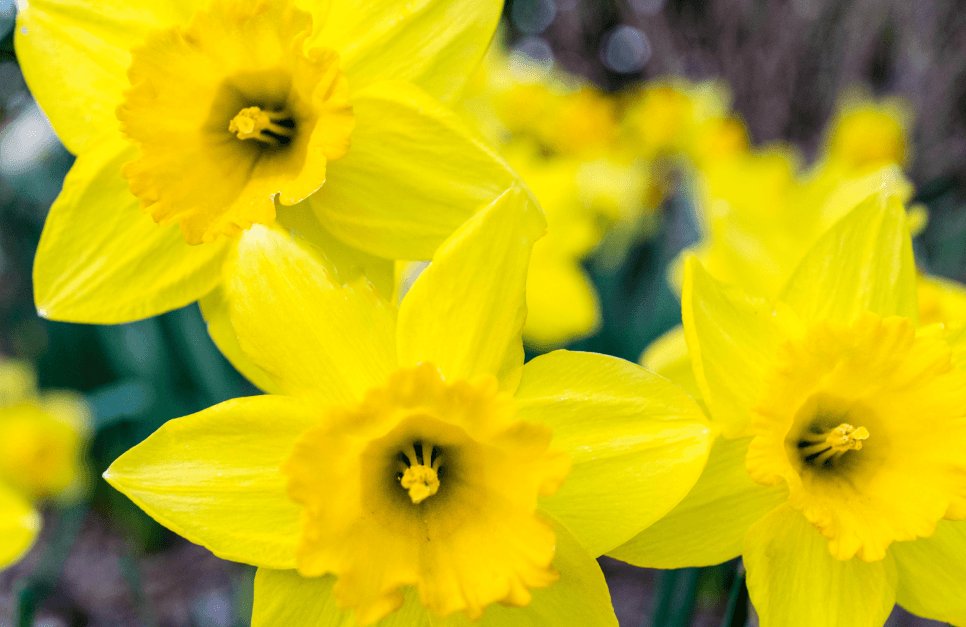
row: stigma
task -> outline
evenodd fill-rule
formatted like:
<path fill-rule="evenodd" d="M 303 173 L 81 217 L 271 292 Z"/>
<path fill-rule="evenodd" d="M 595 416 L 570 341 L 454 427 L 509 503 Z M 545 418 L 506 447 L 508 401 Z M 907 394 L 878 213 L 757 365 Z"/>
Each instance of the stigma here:
<path fill-rule="evenodd" d="M 843 423 L 832 429 L 816 433 L 815 431 L 810 432 L 807 437 L 798 442 L 798 446 L 805 462 L 816 465 L 825 465 L 837 459 L 849 451 L 861 449 L 864 441 L 870 436 L 869 431 L 864 427 L 855 427 L 847 423 Z"/>
<path fill-rule="evenodd" d="M 269 114 L 256 105 L 242 109 L 230 122 L 228 130 L 242 140 L 253 139 L 272 147 L 282 146 L 290 143 L 294 134 L 295 123 L 284 111 L 274 112 Z"/>
<path fill-rule="evenodd" d="M 409 496 L 413 504 L 419 504 L 439 492 L 442 456 L 440 451 L 437 447 L 416 442 L 407 449 L 399 453 L 399 472 L 396 476 L 402 488 L 408 491 Z M 424 457 L 428 451 L 429 458 Z"/>

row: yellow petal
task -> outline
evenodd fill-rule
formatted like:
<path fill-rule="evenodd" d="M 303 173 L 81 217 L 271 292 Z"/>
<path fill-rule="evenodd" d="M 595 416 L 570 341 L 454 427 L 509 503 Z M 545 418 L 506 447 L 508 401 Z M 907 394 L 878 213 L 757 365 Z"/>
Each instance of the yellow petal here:
<path fill-rule="evenodd" d="M 547 240 L 543 239 L 534 246 L 527 279 L 527 299 L 528 314 L 524 331 L 524 337 L 527 344 L 541 350 L 546 350 L 593 333 L 600 324 L 601 316 L 597 293 L 588 276 L 575 258 L 560 258 L 543 246 Z"/>
<path fill-rule="evenodd" d="M 898 315 L 916 320 L 918 315 L 915 267 L 906 217 L 899 197 L 880 191 L 862 202 L 824 234 L 806 255 L 784 288 L 779 300 L 788 304 L 809 324 L 822 319 L 828 319 L 850 324 L 859 312 L 870 311 L 882 317 Z"/>
<path fill-rule="evenodd" d="M 332 402 L 352 402 L 360 400 L 367 389 L 382 383 L 395 365 L 395 322 L 393 312 L 370 284 L 361 281 L 347 287 L 337 283 L 318 257 L 284 235 L 257 224 L 239 239 L 237 263 L 229 294 L 231 316 L 241 347 L 255 365 L 261 368 L 279 388 L 290 394 L 314 394 Z"/>
<path fill-rule="evenodd" d="M 309 578 L 303 577 L 293 570 L 280 571 L 260 568 L 256 574 L 254 586 L 254 602 L 252 614 L 252 627 L 278 627 L 289 626 L 310 627 L 358 627 L 353 612 L 338 608 L 332 589 L 337 579 L 334 575 Z M 407 589 L 405 593 L 406 601 L 402 607 L 382 620 L 374 623 L 372 627 L 432 627 L 434 622 L 430 615 L 420 603 L 414 589 Z"/>
<path fill-rule="evenodd" d="M 305 203 L 291 207 L 280 207 L 277 216 L 277 225 L 289 231 L 294 236 L 296 243 L 300 237 L 319 249 L 337 273 L 340 282 L 346 283 L 358 280 L 363 276 L 375 286 L 381 296 L 388 301 L 392 301 L 395 288 L 395 261 L 375 256 L 347 244 L 333 235 L 321 225 Z"/>
<path fill-rule="evenodd" d="M 312 406 L 282 396 L 262 396 L 231 400 L 186 417 L 169 421 L 146 440 L 119 457 L 104 474 L 106 480 L 159 522 L 192 542 L 203 545 L 221 558 L 274 568 L 294 568 L 296 546 L 300 530 L 299 507 L 286 495 L 284 478 L 278 470 L 298 436 L 316 425 L 319 415 Z"/>
<path fill-rule="evenodd" d="M 918 291 L 919 322 L 923 326 L 936 323 L 953 324 L 966 322 L 966 288 L 959 282 L 936 276 L 920 274 L 917 281 Z"/>
<path fill-rule="evenodd" d="M 359 280 L 363 276 L 374 284 L 380 294 L 387 298 L 391 297 L 394 288 L 393 271 L 393 262 L 366 254 L 339 241 L 321 227 L 305 206 L 280 209 L 277 225 L 288 230 L 294 235 L 292 241 L 298 246 L 302 238 L 320 248 L 331 265 L 326 266 L 329 271 L 337 274 L 340 282 Z M 267 393 L 282 393 L 278 387 L 264 371 L 254 364 L 242 350 L 230 318 L 230 309 L 226 285 L 222 283 L 199 301 L 202 313 L 207 323 L 209 334 L 221 351 L 234 367 L 254 384 Z"/>
<path fill-rule="evenodd" d="M 896 542 L 889 549 L 895 559 L 899 574 L 899 585 L 896 598 L 897 602 L 909 611 L 924 617 L 950 623 L 959 627 L 966 626 L 966 596 L 963 592 L 963 583 L 966 579 L 966 522 L 940 521 L 933 536 L 909 542 Z"/>
<path fill-rule="evenodd" d="M 642 354 L 639 361 L 641 366 L 669 380 L 683 389 L 693 398 L 704 411 L 706 410 L 694 373 L 690 356 L 687 349 L 686 339 L 683 326 L 679 325 L 668 331 L 652 342 Z"/>
<path fill-rule="evenodd" d="M 677 568 L 715 565 L 740 555 L 745 534 L 750 526 L 788 498 L 784 486 L 766 487 L 753 482 L 745 470 L 745 457 L 750 438 L 733 440 L 718 437 L 711 450 L 707 465 L 691 492 L 668 514 L 623 545 L 608 553 L 612 557 L 643 567 L 654 568 Z"/>
<path fill-rule="evenodd" d="M 764 379 L 775 356 L 776 349 L 783 337 L 779 327 L 779 315 L 764 301 L 750 298 L 741 291 L 718 282 L 692 257 L 686 264 L 684 288 L 682 299 L 682 314 L 687 343 L 698 385 L 713 420 L 722 424 L 725 437 L 738 437 L 747 432 L 750 416 L 749 411 L 761 393 Z"/>
<path fill-rule="evenodd" d="M 526 313 L 525 284 L 528 260 L 533 242 L 542 235 L 546 225 L 543 215 L 523 189 L 515 186 L 461 227 L 438 251 L 431 266 L 420 275 L 402 302 L 399 312 L 398 351 L 400 365 L 405 366 L 427 361 L 436 365 L 446 378 L 466 379 L 485 373 L 496 375 L 504 389 L 515 389 L 523 363 L 522 330 Z"/>
<path fill-rule="evenodd" d="M 951 361 L 957 368 L 966 370 L 966 325 L 962 321 L 957 323 L 948 325 L 945 331 L 945 338 L 951 350 Z"/>
<path fill-rule="evenodd" d="M 455 229 L 511 186 L 516 176 L 505 162 L 453 113 L 412 85 L 400 82 L 382 82 L 352 93 L 353 111 L 356 123 L 349 155 L 328 165 L 325 187 L 307 200 L 326 228 L 339 238 L 369 253 L 393 259 L 429 259 L 435 250 Z"/>
<path fill-rule="evenodd" d="M 38 312 L 44 317 L 75 322 L 111 324 L 141 319 L 189 304 L 214 288 L 219 279 L 221 266 L 229 246 L 228 242 L 195 246 L 186 245 L 177 227 L 160 227 L 140 210 L 137 199 L 129 193 L 127 181 L 120 176 L 121 165 L 133 158 L 136 150 L 119 140 L 112 140 L 79 157 L 68 174 L 61 193 L 49 211 L 34 264 L 34 289 Z"/>
<path fill-rule="evenodd" d="M 664 515 L 684 497 L 697 480 L 705 464 L 714 430 L 695 403 L 678 387 L 630 362 L 600 354 L 557 351 L 528 361 L 517 393 L 518 415 L 523 420 L 547 424 L 553 431 L 553 446 L 569 453 L 573 461 L 572 471 L 556 495 L 544 499 L 541 505 L 568 526 L 592 555 L 600 555 L 615 548 Z"/>
<path fill-rule="evenodd" d="M 374 627 L 523 627 L 546 626 L 613 627 L 617 625 L 606 583 L 596 562 L 564 526 L 557 522 L 554 527 L 556 538 L 556 554 L 553 564 L 561 578 L 550 587 L 533 590 L 531 603 L 524 607 L 507 607 L 496 604 L 489 605 L 479 620 L 468 619 L 462 612 L 443 618 L 430 614 L 422 605 L 414 589 L 410 588 L 404 592 L 405 600 L 401 608 L 375 624 Z M 252 627 L 276 627 L 291 625 L 303 627 L 353 627 L 357 625 L 352 612 L 338 609 L 332 593 L 336 577 L 303 578 L 294 571 L 276 571 L 260 569 L 256 575 Z"/>
<path fill-rule="evenodd" d="M 585 627 L 616 627 L 617 623 L 607 586 L 602 573 L 593 556 L 560 521 L 554 521 L 554 532 L 556 536 L 556 554 L 552 565 L 560 574 L 560 579 L 548 588 L 533 590 L 530 604 L 520 609 L 493 604 L 489 606 L 481 619 L 475 623 L 461 616 L 453 624 L 462 627 L 529 627 L 542 625 Z"/>
<path fill-rule="evenodd" d="M 17 58 L 32 93 L 51 122 L 58 135 L 70 151 L 76 154 L 94 147 L 102 134 L 117 132 L 115 109 L 121 98 L 121 91 L 129 85 L 125 73 L 130 61 L 130 48 L 141 42 L 152 28 L 166 27 L 187 21 L 194 9 L 208 3 L 202 0 L 184 0 L 177 2 L 103 0 L 32 0 L 21 4 L 15 39 Z"/>
<path fill-rule="evenodd" d="M 263 370 L 254 364 L 242 350 L 230 318 L 230 306 L 225 285 L 221 284 L 199 300 L 199 306 L 207 325 L 208 333 L 220 351 L 236 369 L 253 384 L 263 391 L 270 394 L 281 394 L 282 391 Z"/>
<path fill-rule="evenodd" d="M 875 562 L 865 562 L 855 559 L 844 561 L 834 559 L 829 552 L 826 539 L 797 511 L 783 504 L 750 528 L 745 540 L 744 557 L 750 598 L 759 616 L 761 627 L 812 627 L 816 625 L 831 627 L 881 627 L 893 608 L 897 581 L 896 566 L 891 556 Z"/>
<path fill-rule="evenodd" d="M 29 504 L 13 491 L 0 484 L 0 570 L 18 561 L 31 547 L 41 527 L 41 517 Z"/>
<path fill-rule="evenodd" d="M 388 0 L 364 2 L 354 0 L 332 3 L 324 29 L 315 38 L 316 43 L 333 47 L 343 55 L 344 65 L 354 86 L 358 88 L 377 80 L 394 79 L 412 82 L 437 98 L 447 101 L 457 95 L 481 61 L 492 39 L 503 8 L 502 0 L 418 0 L 404 3 Z"/>

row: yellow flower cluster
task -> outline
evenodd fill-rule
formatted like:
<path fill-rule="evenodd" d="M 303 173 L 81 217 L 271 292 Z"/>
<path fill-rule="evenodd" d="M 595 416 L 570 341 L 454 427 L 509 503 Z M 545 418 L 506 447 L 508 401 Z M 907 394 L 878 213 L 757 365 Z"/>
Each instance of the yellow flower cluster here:
<path fill-rule="evenodd" d="M 82 451 L 89 420 L 87 407 L 77 395 L 65 392 L 47 392 L 39 396 L 33 372 L 24 364 L 14 361 L 0 361 L 0 570 L 18 560 L 32 545 L 41 527 L 41 516 L 34 506 L 37 502 L 51 499 L 68 500 L 81 494 L 86 487 L 87 477 L 83 462 Z"/>
<path fill-rule="evenodd" d="M 814 170 L 800 174 L 790 149 L 754 150 L 718 86 L 667 80 L 618 97 L 493 56 L 468 87 L 500 20 L 502 0 L 321 1 L 127 0 L 105 9 L 92 0 L 30 0 L 19 15 L 16 44 L 26 79 L 62 139 L 78 157 L 47 219 L 33 273 L 38 310 L 50 318 L 105 323 L 136 320 L 199 300 L 213 339 L 234 364 L 269 394 L 233 399 L 168 423 L 112 463 L 104 478 L 159 522 L 219 556 L 257 566 L 252 623 L 255 627 L 355 625 L 617 626 L 598 555 L 661 568 L 714 564 L 743 555 L 750 594 L 763 626 L 882 625 L 896 601 L 922 615 L 966 626 L 966 321 L 961 293 L 932 278 L 917 279 L 909 229 L 922 221 L 904 207 L 910 191 L 898 168 L 907 154 L 904 111 L 893 103 L 845 106 Z M 693 177 L 706 238 L 679 263 L 683 327 L 660 340 L 642 360 L 660 375 L 612 356 L 560 350 L 524 360 L 524 341 L 543 349 L 593 331 L 601 312 L 580 263 L 612 229 L 643 228 L 675 171 Z M 60 426 L 46 401 L 31 400 L 22 376 L 6 383 L 0 419 L 0 565 L 14 560 L 31 541 L 39 522 L 28 501 L 61 491 L 76 478 L 77 427 Z M 431 261 L 402 294 L 394 279 L 403 260 Z"/>

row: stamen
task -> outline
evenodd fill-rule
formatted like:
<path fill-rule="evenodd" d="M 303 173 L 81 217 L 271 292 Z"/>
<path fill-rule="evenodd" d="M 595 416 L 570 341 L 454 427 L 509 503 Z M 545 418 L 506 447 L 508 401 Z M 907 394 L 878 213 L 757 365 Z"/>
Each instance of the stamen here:
<path fill-rule="evenodd" d="M 438 492 L 440 484 L 436 471 L 433 469 L 424 465 L 417 465 L 409 468 L 404 472 L 400 481 L 403 488 L 408 490 L 410 498 L 414 504 L 418 504 Z"/>
<path fill-rule="evenodd" d="M 294 134 L 295 122 L 284 112 L 267 113 L 257 106 L 243 108 L 229 123 L 229 130 L 242 140 L 253 139 L 271 146 L 281 146 L 290 143 Z"/>
<path fill-rule="evenodd" d="M 825 465 L 840 457 L 850 450 L 860 450 L 863 445 L 862 441 L 868 438 L 870 434 L 865 427 L 855 427 L 845 422 L 832 429 L 824 432 L 816 428 L 809 430 L 815 435 L 815 439 L 801 439 L 797 445 L 805 462 L 817 465 Z"/>
<path fill-rule="evenodd" d="M 403 488 L 407 490 L 413 503 L 418 504 L 438 492 L 443 471 L 442 464 L 442 451 L 434 446 L 425 444 L 417 441 L 398 455 L 398 467 L 397 479 Z M 429 465 L 426 464 L 424 456 L 427 449 L 430 453 Z"/>

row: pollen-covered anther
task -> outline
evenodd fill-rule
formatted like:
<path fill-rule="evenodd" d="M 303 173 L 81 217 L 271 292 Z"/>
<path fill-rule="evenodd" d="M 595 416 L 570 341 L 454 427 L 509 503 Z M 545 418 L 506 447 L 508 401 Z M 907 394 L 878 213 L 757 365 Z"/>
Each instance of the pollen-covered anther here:
<path fill-rule="evenodd" d="M 437 447 L 424 445 L 418 442 L 399 454 L 400 473 L 396 476 L 401 486 L 408 491 L 410 498 L 414 504 L 418 504 L 437 493 L 440 487 L 440 474 L 442 458 Z M 425 450 L 430 452 L 430 459 L 424 459 Z"/>
<path fill-rule="evenodd" d="M 871 435 L 865 427 L 855 427 L 847 423 L 843 423 L 827 432 L 817 434 L 815 438 L 801 440 L 798 445 L 805 461 L 817 465 L 821 465 L 835 459 L 852 450 L 860 450 L 863 445 L 863 441 Z"/>
<path fill-rule="evenodd" d="M 256 105 L 241 110 L 229 123 L 229 130 L 242 140 L 254 139 L 270 146 L 278 146 L 288 144 L 294 134 L 294 121 L 284 112 L 274 112 L 269 114 Z"/>

